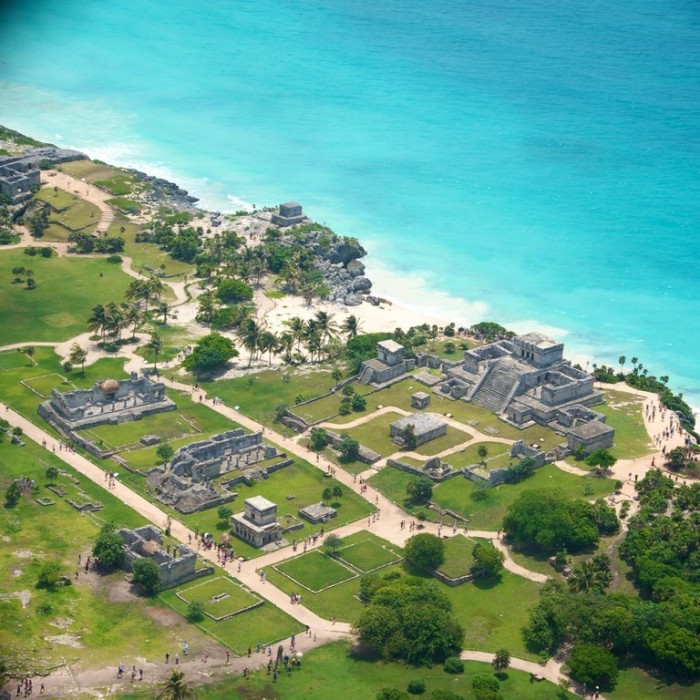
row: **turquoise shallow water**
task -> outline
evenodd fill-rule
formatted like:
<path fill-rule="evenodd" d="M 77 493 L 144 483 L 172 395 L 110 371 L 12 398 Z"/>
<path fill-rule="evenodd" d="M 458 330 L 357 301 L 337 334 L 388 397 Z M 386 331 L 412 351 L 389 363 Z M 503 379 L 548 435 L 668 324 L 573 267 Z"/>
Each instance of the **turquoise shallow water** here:
<path fill-rule="evenodd" d="M 615 362 L 619 354 L 637 355 L 652 372 L 667 373 L 694 405 L 700 405 L 700 367 L 696 363 L 700 329 L 700 284 L 696 268 L 700 206 L 700 26 L 697 3 L 675 0 L 598 1 L 514 0 L 236 0 L 86 3 L 78 0 L 36 0 L 0 10 L 0 122 L 46 139 L 80 147 L 103 158 L 175 176 L 212 208 L 235 209 L 239 200 L 261 204 L 294 198 L 303 202 L 308 212 L 341 232 L 360 236 L 370 249 L 379 290 L 424 307 L 443 304 L 460 324 L 490 317 L 520 329 L 549 328 L 579 354 Z"/>

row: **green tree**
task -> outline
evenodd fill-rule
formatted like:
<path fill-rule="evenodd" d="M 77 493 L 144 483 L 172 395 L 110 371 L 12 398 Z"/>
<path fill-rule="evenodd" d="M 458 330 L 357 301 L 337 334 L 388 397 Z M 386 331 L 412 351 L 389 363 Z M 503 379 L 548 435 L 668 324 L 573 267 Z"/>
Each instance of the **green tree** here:
<path fill-rule="evenodd" d="M 406 489 L 407 494 L 412 503 L 417 504 L 425 503 L 431 499 L 433 494 L 433 484 L 432 480 L 426 477 L 419 477 L 408 482 Z"/>
<path fill-rule="evenodd" d="M 124 560 L 124 541 L 111 523 L 105 523 L 102 527 L 95 541 L 92 552 L 98 563 L 102 568 L 109 569 L 114 568 L 122 564 Z"/>
<path fill-rule="evenodd" d="M 405 556 L 407 560 L 419 568 L 431 571 L 438 569 L 444 561 L 445 554 L 443 541 L 436 536 L 428 533 L 420 533 L 409 538 L 405 545 Z"/>
<path fill-rule="evenodd" d="M 195 600 L 189 603 L 186 614 L 186 618 L 189 622 L 194 623 L 199 622 L 203 620 L 205 615 L 205 610 L 204 605 L 201 601 Z"/>
<path fill-rule="evenodd" d="M 365 411 L 367 403 L 365 398 L 359 394 L 353 394 L 351 401 L 351 407 L 353 411 L 358 412 Z"/>
<path fill-rule="evenodd" d="M 333 497 L 333 490 L 331 487 L 327 487 L 323 489 L 322 494 L 322 501 L 325 503 L 329 503 L 332 501 Z"/>
<path fill-rule="evenodd" d="M 53 589 L 58 583 L 61 577 L 61 567 L 59 563 L 55 561 L 47 561 L 42 564 L 39 570 L 37 581 L 37 588 Z"/>
<path fill-rule="evenodd" d="M 344 493 L 342 486 L 339 484 L 335 484 L 332 488 L 332 492 L 333 498 L 338 499 L 342 498 L 342 497 Z"/>
<path fill-rule="evenodd" d="M 164 343 L 162 339 L 158 333 L 153 333 L 147 345 L 147 346 L 153 353 L 154 357 L 153 364 L 155 370 L 157 367 L 157 362 L 159 354 L 161 353 L 164 347 Z"/>
<path fill-rule="evenodd" d="M 338 445 L 341 461 L 346 462 L 356 461 L 359 456 L 359 442 L 348 435 L 343 435 L 339 444 Z"/>
<path fill-rule="evenodd" d="M 335 534 L 331 533 L 332 534 L 327 535 L 324 541 L 324 547 L 331 555 L 335 554 L 342 544 L 341 538 Z"/>
<path fill-rule="evenodd" d="M 506 648 L 502 648 L 497 650 L 497 651 L 492 662 L 492 666 L 497 673 L 505 670 L 509 667 L 511 658 L 510 652 Z"/>
<path fill-rule="evenodd" d="M 59 471 L 57 467 L 53 465 L 49 465 L 46 470 L 45 475 L 51 485 L 54 483 L 59 474 Z"/>
<path fill-rule="evenodd" d="M 7 488 L 5 493 L 5 497 L 6 503 L 8 507 L 12 507 L 16 505 L 21 498 L 21 491 L 19 485 L 15 479 Z"/>
<path fill-rule="evenodd" d="M 486 445 L 483 444 L 479 445 L 479 446 L 477 451 L 483 465 L 484 464 L 485 464 L 486 457 L 488 456 L 488 449 Z"/>
<path fill-rule="evenodd" d="M 477 575 L 485 577 L 495 577 L 499 575 L 503 567 L 504 555 L 491 543 L 476 542 L 472 552 L 474 563 L 471 570 Z"/>
<path fill-rule="evenodd" d="M 597 569 L 593 561 L 583 561 L 575 566 L 571 575 L 567 582 L 570 590 L 574 592 L 588 592 L 596 590 L 603 593 L 609 582 L 603 572 Z"/>
<path fill-rule="evenodd" d="M 197 374 L 214 371 L 225 366 L 228 360 L 238 356 L 238 352 L 230 339 L 225 337 L 218 333 L 211 333 L 198 341 L 194 349 L 186 358 L 183 364 L 186 369 Z"/>
<path fill-rule="evenodd" d="M 132 566 L 132 578 L 133 582 L 141 587 L 148 596 L 154 596 L 160 589 L 160 579 L 159 568 L 155 561 L 149 558 L 142 557 L 135 560 Z"/>
<path fill-rule="evenodd" d="M 376 700 L 409 700 L 409 695 L 404 691 L 394 688 L 382 688 L 377 692 L 376 696 Z"/>
<path fill-rule="evenodd" d="M 161 443 L 156 450 L 156 456 L 158 457 L 159 463 L 164 464 L 168 462 L 172 457 L 174 453 L 173 448 L 167 443 Z"/>
<path fill-rule="evenodd" d="M 625 369 L 623 369 L 627 359 L 625 355 L 621 355 L 618 360 L 618 361 L 620 365 L 620 372 L 623 373 Z"/>
<path fill-rule="evenodd" d="M 599 467 L 605 470 L 611 469 L 617 461 L 617 458 L 612 455 L 607 449 L 601 449 L 593 452 L 586 457 L 585 462 L 588 466 Z"/>
<path fill-rule="evenodd" d="M 399 436 L 402 440 L 402 449 L 409 451 L 413 450 L 417 447 L 417 442 L 414 425 L 409 423 L 399 431 Z"/>
<path fill-rule="evenodd" d="M 349 340 L 355 338 L 359 334 L 360 330 L 360 323 L 355 315 L 351 314 L 344 320 L 342 326 L 342 330 L 346 333 Z"/>
<path fill-rule="evenodd" d="M 84 374 L 84 365 L 88 355 L 87 350 L 81 347 L 77 343 L 72 346 L 70 351 L 69 358 L 70 362 L 74 364 L 80 364 L 81 368 L 81 374 L 85 375 Z"/>
<path fill-rule="evenodd" d="M 233 511 L 231 507 L 227 505 L 221 505 L 217 510 L 217 514 L 220 521 L 227 523 L 231 517 L 233 513 Z"/>
<path fill-rule="evenodd" d="M 598 541 L 599 537 L 594 506 L 583 500 L 571 499 L 558 489 L 534 489 L 522 492 L 508 508 L 503 521 L 504 528 L 517 544 L 534 547 L 546 552 L 555 552 L 565 547 L 572 553 L 594 546 Z"/>
<path fill-rule="evenodd" d="M 314 451 L 320 452 L 324 450 L 329 443 L 328 436 L 326 430 L 322 428 L 315 428 L 311 430 L 310 440 L 311 446 Z"/>
<path fill-rule="evenodd" d="M 195 690 L 184 681 L 185 674 L 174 669 L 169 679 L 160 685 L 160 692 L 156 695 L 157 700 L 194 700 L 197 696 Z"/>
<path fill-rule="evenodd" d="M 618 675 L 618 666 L 614 655 L 608 650 L 600 646 L 592 644 L 577 644 L 574 648 L 568 662 L 571 677 L 590 688 L 598 686 L 603 690 L 613 690 L 616 684 Z"/>

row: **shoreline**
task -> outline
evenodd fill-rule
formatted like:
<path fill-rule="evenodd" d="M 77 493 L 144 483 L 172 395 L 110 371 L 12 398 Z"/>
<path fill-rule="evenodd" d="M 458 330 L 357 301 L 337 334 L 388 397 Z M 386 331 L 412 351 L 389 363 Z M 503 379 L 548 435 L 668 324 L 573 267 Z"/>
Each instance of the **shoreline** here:
<path fill-rule="evenodd" d="M 391 261 L 378 257 L 374 249 L 373 239 L 369 239 L 367 256 L 362 260 L 367 268 L 367 275 L 373 284 L 371 294 L 391 302 L 374 306 L 365 301 L 361 305 L 346 307 L 339 302 L 315 301 L 310 309 L 300 297 L 291 302 L 292 297 L 279 300 L 267 318 L 273 331 L 283 330 L 282 322 L 288 317 L 298 315 L 306 319 L 320 309 L 337 315 L 342 319 L 351 313 L 358 318 L 363 332 L 390 331 L 398 327 L 406 328 L 424 323 L 442 325 L 453 322 L 458 326 L 466 327 L 483 320 L 493 320 L 518 333 L 537 331 L 558 339 L 566 344 L 568 357 L 574 362 L 586 366 L 596 362 L 617 365 L 616 358 L 600 359 L 608 353 L 596 352 L 591 341 L 575 342 L 576 331 L 534 319 L 508 321 L 492 312 L 488 301 L 465 299 L 431 285 L 427 278 L 417 273 L 404 274 L 392 267 Z M 163 163 L 141 160 L 132 148 L 117 154 L 115 145 L 82 148 L 73 144 L 64 142 L 62 137 L 56 147 L 79 150 L 88 157 L 120 168 L 135 170 L 146 178 L 160 178 L 184 190 L 196 200 L 190 204 L 191 208 L 206 214 L 218 213 L 226 215 L 255 206 L 258 210 L 270 204 L 252 204 L 234 194 L 207 192 L 207 185 L 212 183 L 206 178 L 193 178 L 175 171 Z M 209 208 L 223 196 L 226 200 L 219 209 Z M 700 416 L 700 405 L 690 403 L 690 407 L 696 416 Z M 627 355 L 633 354 L 634 350 L 622 349 Z M 671 387 L 678 387 L 678 382 L 671 382 Z M 397 288 L 404 293 L 397 297 Z"/>

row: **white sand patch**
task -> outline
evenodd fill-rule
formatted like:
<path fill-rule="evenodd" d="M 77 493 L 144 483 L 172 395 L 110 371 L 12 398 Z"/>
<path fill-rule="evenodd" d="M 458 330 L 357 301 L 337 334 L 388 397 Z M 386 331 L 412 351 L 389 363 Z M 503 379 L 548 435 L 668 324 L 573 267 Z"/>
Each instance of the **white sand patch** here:
<path fill-rule="evenodd" d="M 50 643 L 63 645 L 70 646 L 74 648 L 84 648 L 84 645 L 77 640 L 79 639 L 77 636 L 68 634 L 59 635 L 44 637 L 44 640 Z"/>

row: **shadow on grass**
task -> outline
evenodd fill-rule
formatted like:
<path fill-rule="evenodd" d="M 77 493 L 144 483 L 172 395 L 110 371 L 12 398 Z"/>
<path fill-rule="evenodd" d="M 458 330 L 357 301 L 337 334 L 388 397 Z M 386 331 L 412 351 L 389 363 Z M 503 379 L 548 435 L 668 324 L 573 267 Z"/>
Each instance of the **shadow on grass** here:
<path fill-rule="evenodd" d="M 477 588 L 481 590 L 489 590 L 499 585 L 502 581 L 502 577 L 500 574 L 495 576 L 483 577 L 478 577 L 472 580 L 473 585 Z"/>

